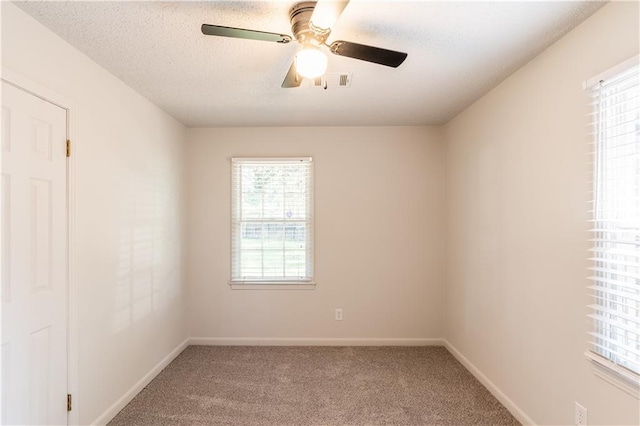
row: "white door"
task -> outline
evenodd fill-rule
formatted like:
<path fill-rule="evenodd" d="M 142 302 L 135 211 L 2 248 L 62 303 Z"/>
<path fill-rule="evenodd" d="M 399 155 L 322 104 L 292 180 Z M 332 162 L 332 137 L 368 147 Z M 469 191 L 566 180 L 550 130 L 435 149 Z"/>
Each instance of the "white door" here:
<path fill-rule="evenodd" d="M 2 216 L 1 220 L 2 250 L 1 278 L 2 318 L 1 340 L 2 384 L 2 424 L 67 424 L 66 398 L 67 392 L 67 186 L 66 169 L 66 110 L 2 81 L 1 146 L 2 150 L 1 189 Z"/>

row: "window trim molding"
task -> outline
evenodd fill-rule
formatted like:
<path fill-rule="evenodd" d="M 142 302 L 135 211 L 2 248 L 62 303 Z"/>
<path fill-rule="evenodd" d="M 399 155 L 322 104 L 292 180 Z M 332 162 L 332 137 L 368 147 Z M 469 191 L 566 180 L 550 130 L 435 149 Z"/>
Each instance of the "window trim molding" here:
<path fill-rule="evenodd" d="M 311 260 L 311 273 L 309 277 L 292 278 L 291 280 L 284 279 L 268 280 L 262 279 L 251 280 L 230 278 L 228 284 L 232 290 L 314 290 L 316 286 L 315 277 L 315 243 L 315 161 L 313 156 L 272 157 L 270 156 L 258 157 L 233 156 L 229 157 L 231 178 L 230 204 L 233 211 L 234 199 L 234 182 L 233 178 L 234 168 L 234 163 L 245 163 L 249 164 L 253 162 L 260 164 L 266 161 L 295 163 L 298 162 L 304 162 L 308 163 L 311 169 L 311 173 L 309 177 L 309 183 L 311 190 L 311 199 L 308 208 L 311 214 L 311 233 L 312 237 L 311 248 L 312 259 Z M 231 212 L 230 224 L 231 224 L 230 246 L 231 252 L 230 265 L 230 277 L 233 277 L 233 246 L 234 242 L 233 235 L 233 213 Z"/>
<path fill-rule="evenodd" d="M 265 161 L 272 161 L 276 162 L 280 161 L 285 162 L 291 162 L 302 161 L 313 162 L 313 157 L 309 156 L 282 157 L 271 157 L 267 156 L 263 157 L 245 157 L 235 156 L 230 158 L 232 163 L 237 162 L 250 162 L 254 161 L 258 163 L 261 163 Z"/>
<path fill-rule="evenodd" d="M 317 283 L 315 282 L 304 281 L 290 282 L 269 282 L 259 281 L 255 282 L 239 281 L 229 281 L 229 285 L 232 290 L 315 290 Z"/>
<path fill-rule="evenodd" d="M 621 367 L 605 358 L 589 350 L 588 350 L 583 354 L 590 362 L 593 374 L 602 379 L 624 391 L 634 397 L 640 400 L 640 377 L 636 377 L 633 372 L 627 371 Z"/>
<path fill-rule="evenodd" d="M 640 62 L 640 55 L 636 55 L 608 69 L 589 78 L 583 82 L 583 89 L 588 90 L 598 85 L 601 81 L 605 82 L 615 76 L 637 64 Z"/>

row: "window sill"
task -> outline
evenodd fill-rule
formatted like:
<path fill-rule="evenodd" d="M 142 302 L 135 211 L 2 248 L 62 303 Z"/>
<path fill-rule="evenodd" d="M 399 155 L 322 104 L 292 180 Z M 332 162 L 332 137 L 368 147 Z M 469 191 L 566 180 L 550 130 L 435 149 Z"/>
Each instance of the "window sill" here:
<path fill-rule="evenodd" d="M 640 400 L 640 379 L 631 373 L 623 370 L 618 371 L 619 367 L 605 359 L 588 351 L 583 355 L 590 361 L 592 368 L 592 372 L 598 377 L 636 398 Z"/>
<path fill-rule="evenodd" d="M 228 282 L 232 290 L 314 290 L 316 286 L 316 282 L 310 282 L 304 281 L 306 282 Z"/>

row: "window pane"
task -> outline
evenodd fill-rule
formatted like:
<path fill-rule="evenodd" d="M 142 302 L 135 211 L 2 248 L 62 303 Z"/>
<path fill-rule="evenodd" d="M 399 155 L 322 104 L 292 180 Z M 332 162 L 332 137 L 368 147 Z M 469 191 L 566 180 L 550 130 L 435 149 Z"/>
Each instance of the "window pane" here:
<path fill-rule="evenodd" d="M 262 250 L 242 250 L 241 253 L 241 258 L 242 276 L 247 277 L 262 277 Z"/>
<path fill-rule="evenodd" d="M 284 276 L 284 257 L 283 250 L 282 249 L 278 250 L 264 250 L 264 277 L 280 277 Z"/>
<path fill-rule="evenodd" d="M 285 194 L 285 200 L 284 215 L 286 219 L 295 219 L 304 220 L 306 217 L 306 195 L 304 194 L 289 192 Z"/>
<path fill-rule="evenodd" d="M 287 192 L 301 193 L 305 193 L 306 177 L 305 171 L 298 167 L 287 167 L 284 176 L 284 190 Z"/>
<path fill-rule="evenodd" d="M 263 208 L 262 199 L 263 197 L 261 193 L 253 192 L 242 192 L 242 219 L 255 219 L 262 218 L 262 214 Z"/>
<path fill-rule="evenodd" d="M 268 219 L 284 219 L 284 194 L 280 191 L 273 190 L 264 194 L 264 209 L 263 218 Z"/>
<path fill-rule="evenodd" d="M 287 223 L 285 226 L 285 248 L 288 250 L 305 249 L 306 243 L 306 224 L 296 223 Z"/>
<path fill-rule="evenodd" d="M 302 277 L 306 275 L 306 267 L 305 250 L 289 250 L 285 253 L 286 277 Z"/>
<path fill-rule="evenodd" d="M 241 243 L 240 247 L 242 250 L 249 249 L 261 249 L 262 247 L 263 223 L 257 223 L 247 222 L 241 224 Z"/>

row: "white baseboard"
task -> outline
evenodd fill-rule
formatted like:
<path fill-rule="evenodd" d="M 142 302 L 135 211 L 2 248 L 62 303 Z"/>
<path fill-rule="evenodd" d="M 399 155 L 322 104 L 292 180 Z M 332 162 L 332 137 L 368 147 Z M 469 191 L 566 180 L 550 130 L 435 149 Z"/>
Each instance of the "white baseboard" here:
<path fill-rule="evenodd" d="M 508 410 L 522 425 L 535 425 L 536 423 L 505 394 L 486 376 L 458 350 L 450 343 L 446 339 L 442 339 L 445 347 L 455 358 L 483 384 Z"/>
<path fill-rule="evenodd" d="M 440 338 L 221 338 L 199 337 L 193 337 L 189 339 L 189 345 L 231 346 L 444 346 L 444 339 Z"/>
<path fill-rule="evenodd" d="M 131 388 L 111 406 L 101 415 L 90 424 L 97 426 L 105 425 L 110 421 L 147 385 L 170 363 L 189 345 L 189 339 L 186 339 L 181 343 L 164 358 Z"/>

